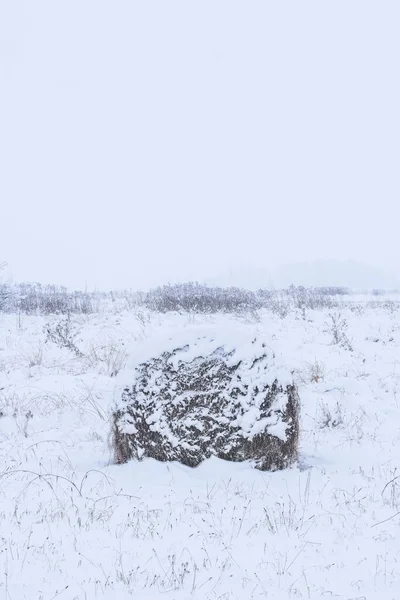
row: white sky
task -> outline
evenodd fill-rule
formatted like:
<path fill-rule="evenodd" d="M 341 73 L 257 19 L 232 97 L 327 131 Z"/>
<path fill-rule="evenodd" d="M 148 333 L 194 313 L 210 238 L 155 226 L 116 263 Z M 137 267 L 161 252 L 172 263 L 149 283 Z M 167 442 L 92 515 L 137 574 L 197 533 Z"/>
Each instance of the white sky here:
<path fill-rule="evenodd" d="M 315 1 L 129 0 L 4 0 L 0 4 L 0 260 L 6 260 L 16 280 L 37 280 L 79 287 L 145 287 L 170 280 L 211 278 L 235 269 L 272 268 L 282 263 L 320 259 L 354 259 L 400 272 L 399 251 L 400 181 L 400 1 L 337 0 L 330 2 Z"/>

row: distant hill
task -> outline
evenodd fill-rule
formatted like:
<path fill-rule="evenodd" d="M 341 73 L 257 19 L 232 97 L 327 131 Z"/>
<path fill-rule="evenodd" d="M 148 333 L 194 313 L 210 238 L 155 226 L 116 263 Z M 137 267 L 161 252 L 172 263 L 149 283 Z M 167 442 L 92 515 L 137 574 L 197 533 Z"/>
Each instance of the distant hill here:
<path fill-rule="evenodd" d="M 392 275 L 379 268 L 352 261 L 321 260 L 310 263 L 302 263 L 287 265 L 280 268 L 273 273 L 271 277 L 275 286 L 281 287 L 285 287 L 292 284 L 296 285 L 313 286 L 342 286 L 357 289 L 373 289 L 377 288 L 390 289 L 400 287 L 398 279 Z"/>
<path fill-rule="evenodd" d="M 222 276 L 208 281 L 213 284 L 242 286 L 250 289 L 265 288 L 285 288 L 291 285 L 303 285 L 307 287 L 334 286 L 347 287 L 353 289 L 400 289 L 400 282 L 398 278 L 382 269 L 350 260 L 345 261 L 333 260 L 318 260 L 318 261 L 287 264 L 273 270 L 258 268 L 244 268 L 232 270 Z"/>

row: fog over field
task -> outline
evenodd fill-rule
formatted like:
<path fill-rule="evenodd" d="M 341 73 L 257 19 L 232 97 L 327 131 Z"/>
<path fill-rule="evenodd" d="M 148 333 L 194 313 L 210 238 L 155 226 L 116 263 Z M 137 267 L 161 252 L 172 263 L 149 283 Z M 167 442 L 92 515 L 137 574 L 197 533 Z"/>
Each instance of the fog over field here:
<path fill-rule="evenodd" d="M 139 3 L 120 0 L 117 5 L 103 0 L 26 2 L 19 0 L 0 5 L 0 187 L 1 219 L 0 254 L 17 281 L 38 281 L 80 288 L 147 288 L 174 281 L 237 278 L 244 286 L 248 269 L 263 272 L 256 284 L 263 287 L 271 277 L 275 285 L 287 284 L 287 277 L 275 273 L 281 266 L 318 260 L 353 261 L 389 272 L 384 276 L 354 277 L 375 287 L 400 277 L 398 251 L 400 133 L 398 64 L 400 7 L 394 0 L 323 3 L 315 1 L 283 3 L 227 1 L 214 2 L 154 1 Z M 319 285 L 337 284 L 307 273 L 301 283 Z"/>

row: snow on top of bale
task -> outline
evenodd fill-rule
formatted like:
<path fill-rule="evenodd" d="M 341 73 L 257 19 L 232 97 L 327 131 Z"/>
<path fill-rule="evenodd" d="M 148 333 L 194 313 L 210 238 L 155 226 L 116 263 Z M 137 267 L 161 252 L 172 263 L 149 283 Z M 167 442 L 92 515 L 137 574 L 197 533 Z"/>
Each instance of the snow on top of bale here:
<path fill-rule="evenodd" d="M 261 355 L 266 355 L 269 374 L 271 379 L 278 379 L 284 386 L 292 383 L 292 372 L 284 357 L 272 347 L 273 343 L 268 335 L 260 334 L 258 327 L 245 324 L 221 317 L 208 323 L 201 322 L 178 327 L 175 322 L 169 326 L 165 324 L 161 331 L 157 329 L 152 332 L 148 332 L 148 338 L 142 341 L 136 348 L 131 348 L 129 368 L 122 370 L 118 380 L 122 387 L 126 385 L 127 377 L 132 377 L 132 372 L 141 364 L 165 353 L 171 353 L 181 349 L 179 359 L 187 363 L 199 356 L 209 356 L 220 348 L 226 353 L 234 352 L 233 361 L 241 361 L 245 364 L 250 364 Z M 253 371 L 253 377 L 257 371 Z"/>

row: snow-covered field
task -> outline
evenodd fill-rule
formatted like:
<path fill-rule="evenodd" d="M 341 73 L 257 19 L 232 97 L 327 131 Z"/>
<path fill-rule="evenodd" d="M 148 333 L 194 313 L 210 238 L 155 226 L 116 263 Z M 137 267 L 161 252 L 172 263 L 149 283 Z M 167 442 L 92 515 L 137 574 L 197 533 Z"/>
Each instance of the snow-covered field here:
<path fill-rule="evenodd" d="M 74 316 L 56 329 L 63 317 L 32 317 L 0 314 L 0 598 L 7 600 L 112 600 L 199 599 L 227 600 L 317 598 L 396 600 L 400 597 L 400 313 L 398 304 L 378 298 L 372 307 L 361 296 L 351 309 L 295 312 L 282 319 L 268 312 L 243 316 L 160 315 L 136 309 L 129 311 L 110 309 L 88 316 Z M 177 464 L 164 464 L 149 460 L 114 466 L 109 441 L 110 413 L 124 386 L 131 383 L 133 367 L 173 336 L 193 338 L 205 331 L 242 330 L 263 340 L 297 382 L 302 405 L 300 463 L 286 472 L 262 473 L 245 464 L 233 464 L 213 459 L 192 470 Z M 70 340 L 70 347 L 62 347 L 61 338 Z"/>

